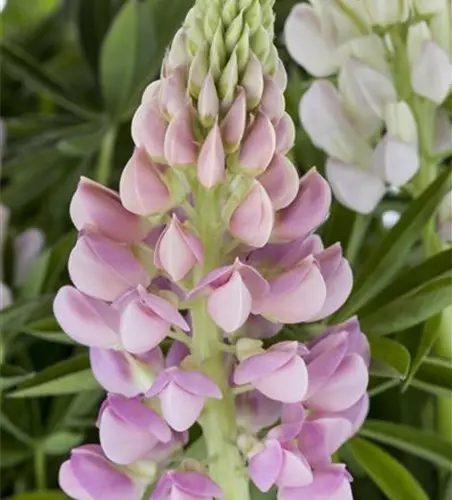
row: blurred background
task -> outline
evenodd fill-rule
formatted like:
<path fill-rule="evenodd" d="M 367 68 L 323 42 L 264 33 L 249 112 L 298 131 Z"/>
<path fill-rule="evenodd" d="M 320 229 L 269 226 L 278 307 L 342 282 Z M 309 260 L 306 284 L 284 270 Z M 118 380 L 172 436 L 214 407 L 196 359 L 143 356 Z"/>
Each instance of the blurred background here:
<path fill-rule="evenodd" d="M 71 448 L 84 442 L 97 442 L 95 418 L 103 393 L 90 373 L 86 349 L 72 344 L 53 319 L 51 305 L 55 290 L 68 281 L 66 262 L 76 237 L 68 216 L 69 202 L 81 174 L 116 187 L 120 172 L 131 154 L 130 121 L 145 86 L 158 77 L 164 50 L 193 2 L 187 0 L 4 0 L 0 1 L 1 60 L 1 253 L 2 306 L 0 348 L 1 371 L 0 376 L 1 497 L 17 500 L 55 500 L 66 497 L 57 489 L 58 468 Z M 373 369 L 371 418 L 433 432 L 435 425 L 436 397 L 452 395 L 451 365 L 426 360 L 409 387 L 402 382 L 410 370 L 410 354 L 416 349 L 422 325 L 416 325 L 397 334 L 397 349 L 390 357 L 383 343 L 374 347 L 381 361 Z M 409 434 L 404 436 L 398 428 L 369 426 L 362 435 L 380 442 L 389 455 L 411 472 L 431 499 L 452 500 L 452 489 L 449 482 L 450 448 L 428 433 L 423 446 L 417 446 Z M 359 267 L 398 219 L 409 200 L 396 193 L 388 196 L 373 216 L 358 216 L 335 203 L 329 220 L 321 230 L 326 245 L 340 240 L 355 267 Z M 298 125 L 298 101 L 309 85 L 309 77 L 290 60 L 280 37 L 285 19 L 296 0 L 276 0 L 278 46 L 289 73 L 287 108 Z M 365 500 L 388 499 L 365 473 L 365 468 L 347 448 L 341 451 L 355 477 L 355 498 Z M 324 154 L 313 147 L 304 132 L 298 127 L 296 145 L 292 154 L 300 173 L 315 165 L 323 171 Z M 405 480 L 396 466 L 390 480 L 394 485 Z M 416 247 L 405 264 L 416 263 L 420 254 Z M 254 500 L 275 499 L 275 494 L 255 494 Z M 402 488 L 394 499 L 407 500 Z M 286 335 L 296 335 L 293 326 Z"/>

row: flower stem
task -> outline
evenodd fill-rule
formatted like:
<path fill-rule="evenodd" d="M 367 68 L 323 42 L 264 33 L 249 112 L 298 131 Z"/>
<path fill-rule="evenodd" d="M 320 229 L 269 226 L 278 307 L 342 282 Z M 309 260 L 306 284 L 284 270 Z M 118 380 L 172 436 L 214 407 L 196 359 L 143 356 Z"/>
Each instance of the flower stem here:
<path fill-rule="evenodd" d="M 38 490 L 46 490 L 47 486 L 46 459 L 44 450 L 40 444 L 36 444 L 34 448 L 34 467 L 36 486 Z"/>
<path fill-rule="evenodd" d="M 193 325 L 192 354 L 200 364 L 204 372 L 218 385 L 222 392 L 222 400 L 207 399 L 200 421 L 207 450 L 210 476 L 223 488 L 224 500 L 250 500 L 249 483 L 242 456 L 236 445 L 238 433 L 233 392 L 229 385 L 229 370 L 227 360 L 228 354 L 224 352 L 222 333 L 208 314 L 206 298 L 201 298 L 193 304 L 190 310 Z M 205 190 L 200 187 L 196 195 L 196 211 L 199 217 L 193 222 L 203 243 L 204 253 L 204 264 L 195 277 L 195 283 L 209 271 L 225 263 L 221 240 L 224 230 L 219 201 L 214 191 Z"/>
<path fill-rule="evenodd" d="M 117 131 L 116 127 L 112 127 L 106 132 L 102 141 L 101 148 L 99 156 L 99 162 L 97 167 L 96 180 L 100 183 L 104 184 L 108 184 L 109 179 L 112 168 L 114 154 L 115 142 L 116 144 Z"/>

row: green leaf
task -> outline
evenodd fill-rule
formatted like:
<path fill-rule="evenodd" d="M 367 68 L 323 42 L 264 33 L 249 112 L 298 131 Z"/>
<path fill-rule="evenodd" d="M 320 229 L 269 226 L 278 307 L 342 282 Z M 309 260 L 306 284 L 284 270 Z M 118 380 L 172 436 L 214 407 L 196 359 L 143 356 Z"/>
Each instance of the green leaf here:
<path fill-rule="evenodd" d="M 62 331 L 55 319 L 52 316 L 51 318 L 47 318 L 37 321 L 25 326 L 23 332 L 37 338 L 50 342 L 74 345 L 74 341 L 67 335 Z"/>
<path fill-rule="evenodd" d="M 0 323 L 2 331 L 2 335 L 19 332 L 23 327 L 26 324 L 38 316 L 43 314 L 47 315 L 46 311 L 49 310 L 53 299 L 53 295 L 48 294 L 43 296 L 34 298 L 30 300 L 25 300 L 17 302 L 0 312 Z"/>
<path fill-rule="evenodd" d="M 361 325 L 364 331 L 370 335 L 384 335 L 404 330 L 423 322 L 428 319 L 437 314 L 450 305 L 450 300 L 452 288 L 452 276 L 446 276 L 427 283 L 422 287 L 405 295 L 361 318 Z"/>
<path fill-rule="evenodd" d="M 83 434 L 74 432 L 66 431 L 60 431 L 51 435 L 46 438 L 42 445 L 45 453 L 49 455 L 59 455 L 67 453 L 71 449 L 77 446 L 82 443 L 84 438 Z"/>
<path fill-rule="evenodd" d="M 390 500 L 428 500 L 428 496 L 416 480 L 404 466 L 379 447 L 361 438 L 355 438 L 347 444 L 347 448 L 354 458 L 386 496 Z"/>
<path fill-rule="evenodd" d="M 27 372 L 19 366 L 8 365 L 3 363 L 0 367 L 0 392 L 6 390 L 27 380 L 33 377 L 36 374 Z"/>
<path fill-rule="evenodd" d="M 415 377 L 412 381 L 412 386 L 430 393 L 434 395 L 449 397 L 452 397 L 452 361 L 450 360 L 439 358 L 426 358 L 423 363 L 419 368 Z"/>
<path fill-rule="evenodd" d="M 423 286 L 428 282 L 436 279 L 451 273 L 452 255 L 452 247 L 435 255 L 434 256 L 406 269 L 399 273 L 390 285 L 383 290 L 380 294 L 361 310 L 361 315 L 367 314 L 403 295 L 413 291 Z"/>
<path fill-rule="evenodd" d="M 448 442 L 436 434 L 426 432 L 406 425 L 396 423 L 374 420 L 368 420 L 364 425 L 360 432 L 362 436 L 378 441 L 384 444 L 389 445 L 416 456 L 431 462 L 438 466 L 452 471 L 452 444 Z"/>
<path fill-rule="evenodd" d="M 32 379 L 20 385 L 16 391 L 9 393 L 9 397 L 18 398 L 52 396 L 64 394 L 72 394 L 97 389 L 99 385 L 93 376 L 89 367 L 89 358 L 87 354 L 83 354 L 67 360 L 59 362 L 45 369 L 39 373 Z"/>
<path fill-rule="evenodd" d="M 128 0 L 119 12 L 110 28 L 102 46 L 100 72 L 100 79 L 105 105 L 110 114 L 117 118 L 123 113 L 128 103 L 149 71 L 149 66 L 153 63 L 154 47 L 156 43 L 154 26 L 151 10 L 148 3 Z"/>
<path fill-rule="evenodd" d="M 32 89 L 45 92 L 52 97 L 55 102 L 75 115 L 85 118 L 91 119 L 97 116 L 95 112 L 86 107 L 84 104 L 74 100 L 72 94 L 55 77 L 44 70 L 41 63 L 26 53 L 20 48 L 8 42 L 1 45 L 2 59 L 2 63 Z"/>
<path fill-rule="evenodd" d="M 398 379 L 381 380 L 380 378 L 371 378 L 368 390 L 369 397 L 374 397 L 395 387 L 400 384 L 400 380 Z"/>
<path fill-rule="evenodd" d="M 20 494 L 10 497 L 4 500 L 64 500 L 67 498 L 65 494 L 60 491 L 56 490 L 41 490 L 43 491 L 32 492 Z"/>
<path fill-rule="evenodd" d="M 419 237 L 421 230 L 435 213 L 437 208 L 446 194 L 452 188 L 452 172 L 446 169 L 417 199 L 413 200 L 404 212 L 398 222 L 388 233 L 364 264 L 356 279 L 354 289 L 351 296 L 345 305 L 334 318 L 335 323 L 344 320 L 358 311 L 386 287 L 404 264 L 408 254 Z"/>
<path fill-rule="evenodd" d="M 100 50 L 103 40 L 107 32 L 112 18 L 117 11 L 121 3 L 116 0 L 97 0 L 93 2 L 92 0 L 79 0 L 77 16 L 77 22 L 78 36 L 81 47 L 85 57 L 92 67 L 95 74 L 97 74 L 99 60 Z"/>
<path fill-rule="evenodd" d="M 449 330 L 452 323 L 452 308 L 448 308 L 441 313 L 431 318 L 425 323 L 420 340 L 417 346 L 416 354 L 412 364 L 410 372 L 404 384 L 403 390 L 406 390 L 410 385 L 414 377 L 427 356 L 428 356 L 437 339 L 441 337 L 447 338 L 447 336 L 451 334 Z"/>
<path fill-rule="evenodd" d="M 401 344 L 397 341 L 385 338 L 375 337 L 369 338 L 372 356 L 372 361 L 370 370 L 372 375 L 390 378 L 405 379 L 409 371 L 411 359 L 409 351 Z"/>

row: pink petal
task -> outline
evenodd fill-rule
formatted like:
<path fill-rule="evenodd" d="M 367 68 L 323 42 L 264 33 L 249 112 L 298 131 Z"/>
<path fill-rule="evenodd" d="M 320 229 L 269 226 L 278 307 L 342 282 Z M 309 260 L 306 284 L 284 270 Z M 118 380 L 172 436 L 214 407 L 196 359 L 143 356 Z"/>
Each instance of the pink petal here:
<path fill-rule="evenodd" d="M 190 495 L 209 498 L 213 497 L 222 498 L 223 496 L 221 489 L 212 479 L 206 475 L 199 472 L 183 471 L 175 471 L 172 475 L 172 479 L 177 488 Z"/>
<path fill-rule="evenodd" d="M 110 240 L 99 234 L 89 232 L 81 235 L 70 255 L 68 266 L 70 276 L 75 286 L 81 291 L 89 295 L 108 301 L 112 301 L 130 288 L 140 284 L 146 287 L 150 282 L 150 277 L 145 268 L 141 265 L 128 248 Z"/>
<path fill-rule="evenodd" d="M 249 291 L 238 272 L 234 272 L 230 279 L 227 283 L 213 291 L 207 300 L 208 311 L 214 322 L 227 333 L 232 333 L 241 327 L 246 321 L 251 311 L 252 305 L 252 298 Z"/>
<path fill-rule="evenodd" d="M 226 115 L 221 124 L 221 130 L 224 146 L 227 153 L 235 152 L 239 146 L 244 134 L 246 122 L 247 111 L 245 91 L 241 88 L 239 88 L 235 100 Z"/>
<path fill-rule="evenodd" d="M 249 462 L 249 472 L 251 479 L 260 491 L 265 492 L 269 491 L 271 487 L 275 484 L 280 473 L 283 462 L 283 451 L 278 441 L 274 440 L 268 440 L 265 445 L 265 449 L 252 457 Z"/>
<path fill-rule="evenodd" d="M 69 496 L 77 500 L 95 500 L 82 486 L 75 475 L 72 470 L 71 461 L 67 459 L 60 467 L 59 472 L 59 476 L 58 481 L 61 489 Z"/>
<path fill-rule="evenodd" d="M 197 396 L 187 392 L 179 387 L 176 383 L 169 383 L 165 389 L 160 393 L 159 397 L 163 415 L 168 424 L 175 430 L 180 432 L 188 429 L 198 420 L 204 405 L 204 397 Z"/>
<path fill-rule="evenodd" d="M 288 113 L 286 113 L 277 124 L 275 128 L 276 137 L 276 141 L 275 154 L 284 154 L 291 150 L 295 142 L 295 136 L 296 132 L 294 123 L 292 119 Z"/>
<path fill-rule="evenodd" d="M 259 379 L 253 383 L 254 387 L 268 397 L 272 399 L 286 403 L 294 403 L 302 401 L 307 391 L 308 385 L 308 374 L 305 363 L 300 357 L 296 356 L 295 358 L 272 374 Z"/>
<path fill-rule="evenodd" d="M 260 112 L 253 123 L 250 127 L 243 141 L 238 161 L 242 169 L 248 172 L 262 173 L 267 168 L 274 154 L 276 145 L 276 138 L 273 126 L 269 118 L 264 113 Z"/>
<path fill-rule="evenodd" d="M 321 389 L 306 400 L 306 405 L 314 409 L 335 412 L 342 411 L 354 405 L 364 394 L 367 388 L 369 376 L 368 370 L 364 362 L 362 357 L 356 354 L 352 354 L 345 357 L 334 374 L 329 380 Z"/>
<path fill-rule="evenodd" d="M 274 208 L 277 210 L 281 209 L 291 204 L 298 194 L 298 173 L 294 165 L 284 155 L 276 154 L 267 169 L 258 179 L 267 192 L 272 202 Z"/>
<path fill-rule="evenodd" d="M 197 170 L 200 183 L 207 188 L 211 188 L 218 184 L 223 178 L 225 170 L 225 154 L 220 131 L 218 124 L 215 124 L 211 129 L 200 151 L 197 163 Z"/>
<path fill-rule="evenodd" d="M 171 379 L 181 388 L 188 393 L 206 398 L 208 397 L 217 399 L 221 399 L 222 395 L 221 391 L 216 384 L 203 373 L 197 371 L 185 370 L 180 370 L 178 369 L 171 372 Z"/>
<path fill-rule="evenodd" d="M 157 167 L 148 156 L 144 150 L 137 148 L 122 172 L 120 183 L 120 194 L 121 200 L 124 205 L 130 212 L 144 216 L 148 216 L 154 214 L 168 211 L 173 205 L 173 201 L 168 187 L 163 180 Z"/>
<path fill-rule="evenodd" d="M 139 106 L 132 120 L 131 130 L 132 138 L 136 146 L 146 150 L 150 157 L 157 161 L 163 162 L 165 159 L 164 148 L 164 144 L 167 128 L 167 124 L 159 109 L 158 99 L 154 98 L 149 102 L 145 102 Z"/>
<path fill-rule="evenodd" d="M 331 191 L 329 185 L 314 168 L 301 178 L 297 196 L 291 204 L 277 213 L 274 232 L 274 236 L 279 239 L 286 240 L 292 240 L 297 238 L 306 236 L 318 226 L 324 222 L 330 209 L 331 201 Z"/>
<path fill-rule="evenodd" d="M 197 155 L 196 146 L 196 141 L 194 136 L 192 119 L 192 112 L 189 103 L 182 107 L 169 124 L 165 137 L 164 147 L 165 157 L 168 162 L 171 166 L 186 166 L 195 164 Z"/>
<path fill-rule="evenodd" d="M 313 475 L 310 467 L 306 460 L 301 455 L 297 455 L 283 448 L 283 462 L 280 473 L 277 479 L 277 483 L 279 487 L 298 487 L 307 485 L 313 481 Z"/>
<path fill-rule="evenodd" d="M 117 311 L 103 301 L 85 295 L 72 286 L 64 286 L 58 292 L 55 298 L 53 306 L 53 310 L 55 317 L 62 328 L 69 336 L 81 344 L 94 347 L 109 348 L 118 344 L 119 340 L 118 334 L 119 324 L 119 317 Z"/>

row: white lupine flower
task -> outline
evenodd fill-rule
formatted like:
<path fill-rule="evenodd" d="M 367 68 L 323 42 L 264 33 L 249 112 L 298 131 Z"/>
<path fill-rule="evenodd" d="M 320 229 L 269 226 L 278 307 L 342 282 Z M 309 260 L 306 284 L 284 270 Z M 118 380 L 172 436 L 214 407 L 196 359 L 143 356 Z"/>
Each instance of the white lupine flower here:
<path fill-rule="evenodd" d="M 439 210 L 437 218 L 437 225 L 438 233 L 442 241 L 448 243 L 452 242 L 452 191 L 446 195 L 441 204 Z"/>
<path fill-rule="evenodd" d="M 17 236 L 14 241 L 14 286 L 20 286 L 24 282 L 33 265 L 36 261 L 43 249 L 44 245 L 44 235 L 41 230 L 34 228 L 29 228 Z"/>
<path fill-rule="evenodd" d="M 423 47 L 421 53 L 412 65 L 411 74 L 411 81 L 413 89 L 417 94 L 422 96 L 439 105 L 445 100 L 450 90 L 452 83 L 452 65 L 448 55 L 445 50 L 434 42 L 426 42 Z"/>
<path fill-rule="evenodd" d="M 386 187 L 384 181 L 371 170 L 344 163 L 332 158 L 328 158 L 326 165 L 326 175 L 337 199 L 344 205 L 354 211 L 364 214 L 371 213 L 376 207 L 383 197 L 386 191 Z"/>
<path fill-rule="evenodd" d="M 4 282 L 0 281 L 0 310 L 2 310 L 6 308 L 12 304 L 13 300 L 12 293 L 9 287 Z"/>
<path fill-rule="evenodd" d="M 346 61 L 347 57 L 353 57 L 363 61 L 370 65 L 374 69 L 385 75 L 390 75 L 391 73 L 387 57 L 387 49 L 382 39 L 375 34 L 369 34 L 371 35 L 362 36 L 352 39 L 342 46 L 341 50 L 342 54 L 342 60 Z"/>
<path fill-rule="evenodd" d="M 368 114 L 383 118 L 384 109 L 387 103 L 395 102 L 397 99 L 397 93 L 394 84 L 389 78 L 375 70 L 364 62 L 353 58 L 346 61 L 341 70 L 339 77 L 339 88 L 347 102 L 351 103 L 354 108 L 361 109 Z"/>
<path fill-rule="evenodd" d="M 447 0 L 413 0 L 414 8 L 416 12 L 420 15 L 427 15 L 439 13 L 444 12 L 447 7 Z"/>
<path fill-rule="evenodd" d="M 311 6 L 304 4 L 300 4 L 295 6 L 287 19 L 285 26 L 285 42 L 290 55 L 296 62 L 312 75 L 318 77 L 323 77 L 328 76 L 336 72 L 338 68 L 337 51 L 333 41 L 323 32 L 321 19 L 319 13 Z"/>
<path fill-rule="evenodd" d="M 452 118 L 449 114 L 445 109 L 438 109 L 436 113 L 435 122 L 435 144 L 434 148 L 435 152 L 439 153 L 452 152 Z"/>
<path fill-rule="evenodd" d="M 395 103 L 389 103 L 385 106 L 384 113 L 384 119 L 387 131 L 393 136 L 402 141 L 409 143 L 415 143 L 417 140 L 417 127 L 415 119 L 411 109 L 405 101 L 400 101 Z"/>
<path fill-rule="evenodd" d="M 433 41 L 442 47 L 448 54 L 452 60 L 452 28 L 451 30 L 452 22 L 452 7 L 443 12 L 439 13 L 431 18 L 430 23 L 429 23 L 433 38 Z"/>
<path fill-rule="evenodd" d="M 408 57 L 411 64 L 413 64 L 418 59 L 422 52 L 423 47 L 425 43 L 432 40 L 432 34 L 430 29 L 428 25 L 425 21 L 423 21 L 409 27 L 407 38 L 407 47 Z"/>
<path fill-rule="evenodd" d="M 315 82 L 305 94 L 300 103 L 300 118 L 303 126 L 314 144 L 325 151 L 331 156 L 349 164 L 368 164 L 371 157 L 371 149 L 365 140 L 353 126 L 343 107 L 337 90 L 330 82 L 323 80 Z"/>
<path fill-rule="evenodd" d="M 405 142 L 387 133 L 383 137 L 377 145 L 374 151 L 372 160 L 374 172 L 382 178 L 389 184 L 398 187 L 402 186 L 412 179 L 419 169 L 420 161 L 416 145 Z"/>
<path fill-rule="evenodd" d="M 410 0 L 363 0 L 366 10 L 373 25 L 385 27 L 394 24 L 405 22 L 408 18 L 410 11 Z"/>

